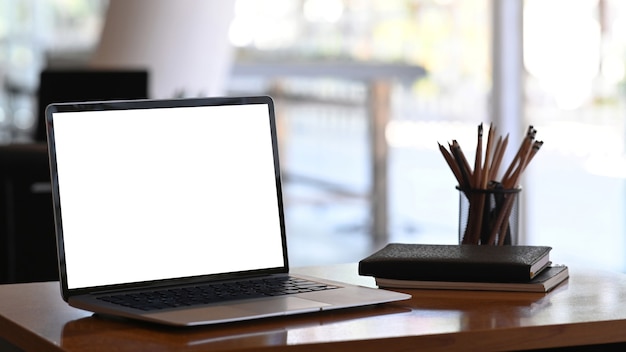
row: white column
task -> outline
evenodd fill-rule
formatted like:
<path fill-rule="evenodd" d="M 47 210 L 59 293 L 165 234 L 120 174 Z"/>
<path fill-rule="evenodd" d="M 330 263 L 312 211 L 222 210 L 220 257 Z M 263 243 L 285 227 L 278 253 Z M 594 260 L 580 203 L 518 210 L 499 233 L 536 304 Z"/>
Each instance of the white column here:
<path fill-rule="evenodd" d="M 501 134 L 509 133 L 508 153 L 504 160 L 512 160 L 514 154 L 517 150 L 526 132 L 527 126 L 525 122 L 523 93 L 524 87 L 523 47 L 523 28 L 522 24 L 523 16 L 523 0 L 492 0 L 492 17 L 493 21 L 492 36 L 492 63 L 493 69 L 492 76 L 491 109 L 493 122 Z M 525 208 L 524 193 L 522 190 L 522 199 L 520 203 L 520 214 L 519 243 L 523 244 L 525 240 Z"/>
<path fill-rule="evenodd" d="M 90 66 L 102 68 L 148 68 L 150 82 L 149 93 L 152 98 L 169 98 L 177 96 L 195 97 L 202 96 L 223 95 L 230 70 L 233 51 L 228 39 L 228 30 L 234 14 L 234 0 L 110 0 L 105 22 L 99 43 L 90 62 Z"/>

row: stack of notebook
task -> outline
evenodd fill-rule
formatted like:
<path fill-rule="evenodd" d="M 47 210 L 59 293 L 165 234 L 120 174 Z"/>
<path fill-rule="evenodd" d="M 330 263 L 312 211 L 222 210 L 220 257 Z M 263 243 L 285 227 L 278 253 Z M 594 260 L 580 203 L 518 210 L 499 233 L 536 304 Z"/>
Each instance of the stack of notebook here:
<path fill-rule="evenodd" d="M 509 291 L 548 292 L 569 277 L 567 265 L 553 265 L 548 257 L 552 247 L 542 246 L 496 246 L 464 245 L 431 245 L 392 243 L 359 262 L 359 275 L 374 277 L 378 286 L 392 288 L 454 289 L 461 290 L 486 290 Z"/>

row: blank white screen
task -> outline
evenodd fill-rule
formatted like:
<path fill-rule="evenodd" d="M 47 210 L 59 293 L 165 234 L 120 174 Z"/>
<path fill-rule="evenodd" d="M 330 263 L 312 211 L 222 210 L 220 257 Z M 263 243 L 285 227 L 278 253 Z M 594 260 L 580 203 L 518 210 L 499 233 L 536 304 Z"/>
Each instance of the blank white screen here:
<path fill-rule="evenodd" d="M 68 287 L 76 288 L 284 266 L 268 106 L 264 104 L 55 113 L 53 120 Z"/>

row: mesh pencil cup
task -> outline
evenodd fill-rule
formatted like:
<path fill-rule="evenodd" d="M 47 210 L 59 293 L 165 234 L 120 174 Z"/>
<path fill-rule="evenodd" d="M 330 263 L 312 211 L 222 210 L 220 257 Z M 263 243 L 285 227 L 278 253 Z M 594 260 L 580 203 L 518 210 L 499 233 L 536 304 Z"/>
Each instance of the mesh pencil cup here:
<path fill-rule="evenodd" d="M 518 245 L 519 217 L 519 195 L 522 188 L 508 189 L 501 188 L 479 189 L 470 189 L 457 187 L 459 194 L 459 244 L 491 245 Z"/>

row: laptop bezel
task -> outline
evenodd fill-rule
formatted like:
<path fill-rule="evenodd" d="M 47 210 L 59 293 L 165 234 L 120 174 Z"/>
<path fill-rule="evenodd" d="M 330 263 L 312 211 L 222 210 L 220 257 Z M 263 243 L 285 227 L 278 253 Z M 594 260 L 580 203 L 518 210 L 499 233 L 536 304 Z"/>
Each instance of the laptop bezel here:
<path fill-rule="evenodd" d="M 47 106 L 45 111 L 46 121 L 46 131 L 51 178 L 52 197 L 57 247 L 59 277 L 62 297 L 67 302 L 71 296 L 123 290 L 142 289 L 152 287 L 175 286 L 212 281 L 225 280 L 266 275 L 289 273 L 289 267 L 282 191 L 282 187 L 274 103 L 270 96 L 246 96 L 241 97 L 184 98 L 180 99 L 148 99 L 54 103 Z M 277 194 L 279 222 L 281 235 L 283 258 L 283 266 L 272 268 L 242 271 L 224 274 L 215 274 L 151 281 L 145 281 L 121 284 L 68 289 L 68 284 L 63 237 L 62 214 L 60 198 L 54 132 L 54 114 L 61 112 L 119 110 L 186 107 L 232 105 L 243 105 L 246 104 L 267 104 L 274 164 L 274 171 Z"/>

